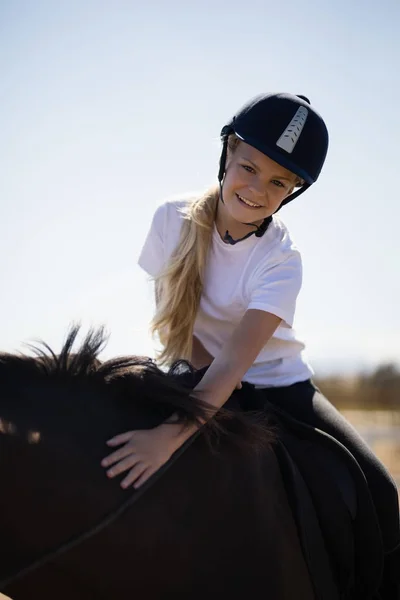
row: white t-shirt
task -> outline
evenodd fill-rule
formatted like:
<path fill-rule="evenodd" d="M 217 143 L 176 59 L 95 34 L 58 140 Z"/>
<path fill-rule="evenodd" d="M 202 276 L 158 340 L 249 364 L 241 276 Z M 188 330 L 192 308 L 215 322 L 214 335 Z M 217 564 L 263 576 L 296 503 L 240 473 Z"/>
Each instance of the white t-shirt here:
<path fill-rule="evenodd" d="M 247 310 L 256 309 L 267 311 L 281 318 L 282 322 L 257 357 L 243 379 L 259 387 L 284 386 L 309 379 L 314 373 L 302 356 L 304 345 L 296 336 L 293 326 L 296 302 L 302 280 L 302 266 L 300 253 L 294 245 L 285 226 L 275 215 L 263 237 L 252 236 L 234 245 L 224 243 L 214 225 L 211 248 L 209 253 L 202 296 L 194 328 L 194 334 L 212 356 L 216 356 L 229 338 Z M 169 201 L 161 205 L 155 212 L 152 224 L 139 258 L 139 264 L 150 276 L 155 277 L 160 273 L 178 244 L 183 218 L 181 210 L 190 200 L 186 199 L 178 201 Z"/>

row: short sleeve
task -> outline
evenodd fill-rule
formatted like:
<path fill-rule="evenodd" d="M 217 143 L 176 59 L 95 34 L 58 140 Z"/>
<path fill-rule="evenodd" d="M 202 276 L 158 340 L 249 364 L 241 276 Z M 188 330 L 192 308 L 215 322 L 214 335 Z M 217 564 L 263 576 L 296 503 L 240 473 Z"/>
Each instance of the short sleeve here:
<path fill-rule="evenodd" d="M 302 280 L 302 264 L 300 252 L 292 250 L 288 256 L 281 262 L 263 270 L 259 270 L 254 276 L 250 285 L 250 301 L 247 309 L 257 309 L 272 313 L 285 321 L 291 327 L 293 326 L 297 297 L 301 288 Z"/>
<path fill-rule="evenodd" d="M 148 233 L 140 254 L 138 261 L 139 266 L 145 270 L 151 277 L 155 278 L 161 271 L 164 265 L 165 259 L 164 225 L 166 217 L 166 206 L 164 205 L 158 207 L 153 217 L 150 229 Z"/>

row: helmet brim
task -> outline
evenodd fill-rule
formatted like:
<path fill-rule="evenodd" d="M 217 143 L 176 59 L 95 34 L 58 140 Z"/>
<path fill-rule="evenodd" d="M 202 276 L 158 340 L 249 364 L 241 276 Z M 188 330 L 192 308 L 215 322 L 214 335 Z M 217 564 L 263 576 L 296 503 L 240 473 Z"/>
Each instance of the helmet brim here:
<path fill-rule="evenodd" d="M 235 127 L 233 127 L 233 131 L 238 138 L 261 152 L 305 181 L 308 187 L 315 182 L 306 171 L 305 171 L 293 162 L 288 157 L 268 146 L 263 144 L 258 140 L 250 136 L 246 135 L 246 133 L 241 131 Z"/>

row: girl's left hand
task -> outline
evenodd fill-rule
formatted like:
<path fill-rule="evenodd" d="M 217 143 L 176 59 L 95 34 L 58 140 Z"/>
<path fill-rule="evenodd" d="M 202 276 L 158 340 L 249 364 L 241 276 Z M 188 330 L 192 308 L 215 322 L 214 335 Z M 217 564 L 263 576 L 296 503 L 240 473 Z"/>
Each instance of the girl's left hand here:
<path fill-rule="evenodd" d="M 132 431 L 120 434 L 107 441 L 107 445 L 114 447 L 123 446 L 102 460 L 101 465 L 107 467 L 113 465 L 107 472 L 108 477 L 112 478 L 128 470 L 130 471 L 121 483 L 121 487 L 126 488 L 133 483 L 135 490 L 139 487 L 164 464 L 168 461 L 172 454 L 181 446 L 184 441 L 179 439 L 176 426 L 163 424 L 153 429 Z"/>

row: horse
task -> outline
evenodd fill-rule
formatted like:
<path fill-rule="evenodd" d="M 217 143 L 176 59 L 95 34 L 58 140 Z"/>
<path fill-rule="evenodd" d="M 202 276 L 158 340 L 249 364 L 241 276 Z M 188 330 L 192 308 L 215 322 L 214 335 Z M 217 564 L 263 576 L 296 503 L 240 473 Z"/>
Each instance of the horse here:
<path fill-rule="evenodd" d="M 59 354 L 45 344 L 33 347 L 33 355 L 0 353 L 0 551 L 0 590 L 15 600 L 101 600 L 106 598 L 159 600 L 165 598 L 185 599 L 254 597 L 260 593 L 275 600 L 288 600 L 293 598 L 339 600 L 341 593 L 312 505 L 302 484 L 295 489 L 296 511 L 286 483 L 294 465 L 278 451 L 279 430 L 266 412 L 243 411 L 238 400 L 243 391 L 238 389 L 217 416 L 207 421 L 140 489 L 122 490 L 117 480 L 109 480 L 100 464 L 107 451 L 106 440 L 125 430 L 153 428 L 175 413 L 182 426 L 204 422 L 208 407 L 191 393 L 196 380 L 194 370 L 182 360 L 163 372 L 150 357 L 135 356 L 119 357 L 102 362 L 98 357 L 105 343 L 104 329 L 90 330 L 78 349 L 74 351 L 80 327 L 73 326 Z M 300 513 L 307 513 L 315 534 L 305 531 Z M 292 492 L 300 476 L 295 473 L 291 480 Z"/>

